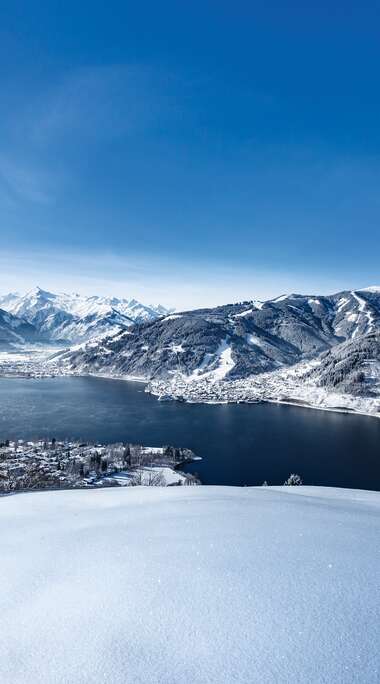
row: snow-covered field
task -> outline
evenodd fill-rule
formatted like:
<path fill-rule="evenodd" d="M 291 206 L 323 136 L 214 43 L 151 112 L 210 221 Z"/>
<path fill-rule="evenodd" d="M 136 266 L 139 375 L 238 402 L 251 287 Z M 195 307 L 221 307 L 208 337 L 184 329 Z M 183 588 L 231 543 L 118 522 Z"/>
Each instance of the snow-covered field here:
<path fill-rule="evenodd" d="M 343 683 L 374 684 L 379 682 L 380 604 L 379 558 L 380 550 L 380 493 L 305 487 L 283 488 L 227 488 L 219 487 L 142 488 L 32 493 L 0 498 L 1 565 L 0 680 L 3 684 L 177 683 L 322 684 Z"/>

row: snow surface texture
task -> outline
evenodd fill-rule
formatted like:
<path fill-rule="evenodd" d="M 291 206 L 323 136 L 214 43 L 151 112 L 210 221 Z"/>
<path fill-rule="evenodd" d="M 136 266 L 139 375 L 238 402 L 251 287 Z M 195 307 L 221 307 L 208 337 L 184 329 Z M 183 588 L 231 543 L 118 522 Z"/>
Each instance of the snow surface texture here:
<path fill-rule="evenodd" d="M 128 489 L 31 493 L 0 498 L 2 554 L 0 569 L 1 603 L 0 640 L 0 680 L 3 684 L 166 683 L 332 684 L 374 684 L 379 681 L 380 605 L 379 563 L 380 493 L 307 487 L 281 488 L 138 488 Z"/>

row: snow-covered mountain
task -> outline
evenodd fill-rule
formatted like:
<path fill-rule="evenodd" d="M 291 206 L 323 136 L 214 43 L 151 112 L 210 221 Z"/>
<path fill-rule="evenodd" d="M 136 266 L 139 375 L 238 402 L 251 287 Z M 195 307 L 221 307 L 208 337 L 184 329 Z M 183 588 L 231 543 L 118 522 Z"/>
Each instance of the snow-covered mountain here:
<path fill-rule="evenodd" d="M 35 327 L 26 321 L 0 308 L 0 350 L 9 350 L 21 347 L 26 344 L 42 342 L 43 340 Z"/>
<path fill-rule="evenodd" d="M 87 297 L 76 294 L 68 294 L 64 293 L 54 294 L 38 287 L 25 294 L 11 293 L 0 298 L 0 307 L 33 325 L 40 335 L 49 340 L 68 344 L 75 343 L 92 338 L 118 333 L 136 323 L 140 323 L 154 320 L 168 312 L 163 306 L 144 305 L 134 299 L 121 299 L 95 296 Z"/>
<path fill-rule="evenodd" d="M 312 378 L 316 380 L 317 384 L 328 389 L 357 395 L 376 396 L 380 393 L 380 328 L 379 330 L 346 341 L 334 347 L 321 355 L 319 364 L 310 374 Z"/>
<path fill-rule="evenodd" d="M 169 378 L 178 375 L 189 380 L 234 380 L 292 365 L 307 359 L 312 359 L 346 341 L 358 341 L 363 337 L 380 329 L 380 288 L 370 288 L 365 290 L 345 291 L 328 296 L 285 295 L 263 303 L 255 300 L 208 309 L 170 314 L 158 320 L 134 327 L 104 339 L 97 344 L 85 345 L 64 355 L 61 360 L 71 369 L 89 372 L 100 371 L 112 374 L 138 376 L 146 379 Z"/>

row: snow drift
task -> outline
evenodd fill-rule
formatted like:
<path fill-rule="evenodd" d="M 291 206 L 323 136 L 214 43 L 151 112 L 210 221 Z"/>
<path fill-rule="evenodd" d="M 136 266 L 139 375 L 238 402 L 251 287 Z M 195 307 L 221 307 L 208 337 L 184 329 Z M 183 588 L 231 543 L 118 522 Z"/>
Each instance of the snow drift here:
<path fill-rule="evenodd" d="M 242 488 L 202 487 L 186 488 L 46 492 L 15 495 L 0 499 L 2 560 L 1 565 L 0 680 L 3 684 L 119 682 L 256 683 L 378 682 L 379 607 L 380 585 L 378 574 L 380 515 L 380 493 L 306 487 L 292 488 Z"/>

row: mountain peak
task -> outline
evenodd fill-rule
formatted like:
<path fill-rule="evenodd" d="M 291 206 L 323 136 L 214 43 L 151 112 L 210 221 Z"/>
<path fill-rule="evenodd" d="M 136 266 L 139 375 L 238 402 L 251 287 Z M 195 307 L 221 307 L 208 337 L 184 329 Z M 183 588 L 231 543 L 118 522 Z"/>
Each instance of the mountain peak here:
<path fill-rule="evenodd" d="M 36 286 L 26 293 L 26 297 L 35 296 L 41 298 L 47 298 L 51 299 L 56 297 L 56 295 L 50 292 L 45 290 L 38 286 Z"/>
<path fill-rule="evenodd" d="M 361 288 L 359 291 L 365 292 L 380 293 L 380 286 L 373 285 L 365 288 Z"/>
<path fill-rule="evenodd" d="M 0 308 L 5 310 L 27 321 L 49 340 L 66 344 L 75 343 L 100 336 L 114 334 L 134 324 L 152 321 L 161 316 L 165 310 L 161 307 L 150 307 L 139 302 L 135 299 L 129 300 L 113 297 L 89 296 L 67 293 L 53 293 L 36 286 L 24 295 L 18 295 L 10 294 L 0 297 Z"/>

